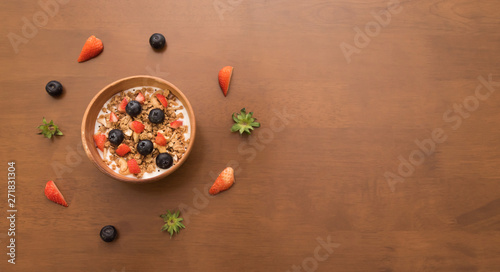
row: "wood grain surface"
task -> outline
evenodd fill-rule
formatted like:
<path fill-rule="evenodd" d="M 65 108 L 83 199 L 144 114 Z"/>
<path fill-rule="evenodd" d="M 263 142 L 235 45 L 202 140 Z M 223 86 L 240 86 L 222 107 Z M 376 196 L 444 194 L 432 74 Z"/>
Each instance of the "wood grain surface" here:
<path fill-rule="evenodd" d="M 394 2 L 384 1 L 311 0 L 105 1 L 61 1 L 45 10 L 35 1 L 1 1 L 0 7 L 1 138 L 2 176 L 7 177 L 7 162 L 16 161 L 16 265 L 7 262 L 7 182 L 2 183 L 0 238 L 0 271 L 385 271 L 500 271 L 500 94 L 494 90 L 500 88 L 500 15 L 500 2 L 492 0 L 431 0 Z M 80 129 L 83 114 L 92 97 L 107 84 L 124 77 L 143 74 L 159 76 L 175 84 L 191 101 L 197 120 L 197 141 L 187 162 L 172 175 L 154 184 L 134 185 L 118 182 L 98 171 L 81 150 Z M 230 133 L 231 114 L 244 107 L 253 112 L 263 125 L 248 137 Z M 231 189 L 212 198 L 205 197 L 207 187 L 228 163 L 236 168 L 236 183 Z M 161 212 L 181 208 L 188 227 L 173 238 L 161 231 Z M 92 34 L 103 40 L 103 54 L 83 64 L 76 61 L 85 40 Z M 47 180 L 54 180 L 69 202 L 68 209 L 46 200 L 43 189 Z M 66 135 L 50 141 L 36 134 L 43 117 L 54 120 Z M 225 98 L 218 87 L 217 72 L 227 64 L 235 67 L 230 92 Z M 103 243 L 98 236 L 101 226 L 112 224 L 119 230 L 119 238 L 113 243 Z M 147 41 L 154 32 L 164 33 L 169 48 L 159 53 L 152 50 Z M 46 94 L 44 86 L 49 80 L 59 80 L 65 87 L 63 98 L 55 99 Z"/>

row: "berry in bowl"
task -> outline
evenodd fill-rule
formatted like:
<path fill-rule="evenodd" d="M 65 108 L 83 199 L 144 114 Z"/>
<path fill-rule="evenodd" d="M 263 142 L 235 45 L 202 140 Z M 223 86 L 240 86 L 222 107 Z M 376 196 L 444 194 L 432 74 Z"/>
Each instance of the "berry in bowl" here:
<path fill-rule="evenodd" d="M 158 180 L 170 174 L 182 165 L 187 158 L 194 142 L 195 132 L 195 120 L 193 111 L 189 102 L 182 92 L 172 84 L 159 78 L 148 76 L 135 76 L 119 80 L 107 86 L 96 95 L 89 105 L 85 113 L 82 124 L 82 139 L 84 148 L 90 160 L 103 172 L 121 181 L 136 183 L 141 183 Z"/>

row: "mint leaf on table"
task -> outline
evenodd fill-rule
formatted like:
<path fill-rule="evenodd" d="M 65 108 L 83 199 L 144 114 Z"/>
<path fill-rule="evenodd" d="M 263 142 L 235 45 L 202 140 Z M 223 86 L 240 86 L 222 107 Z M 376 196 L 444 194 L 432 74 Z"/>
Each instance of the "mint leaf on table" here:
<path fill-rule="evenodd" d="M 41 134 L 45 137 L 50 139 L 51 138 L 55 135 L 60 136 L 64 135 L 57 125 L 54 124 L 53 120 L 47 123 L 47 121 L 44 116 L 42 122 L 44 123 L 37 128 L 40 130 L 39 134 Z"/>
<path fill-rule="evenodd" d="M 161 219 L 162 217 L 165 223 L 163 227 L 162 226 L 162 231 L 167 231 L 170 235 L 171 238 L 174 234 L 177 234 L 180 230 L 185 228 L 185 227 L 181 221 L 183 221 L 183 218 L 179 217 L 180 211 L 175 212 L 177 213 L 171 213 L 168 209 L 166 214 L 164 214 L 160 215 Z"/>
<path fill-rule="evenodd" d="M 251 112 L 247 114 L 245 108 L 241 109 L 240 113 L 233 113 L 232 117 L 234 121 L 237 123 L 233 125 L 230 132 L 234 132 L 239 131 L 240 134 L 246 133 L 251 134 L 250 130 L 254 130 L 254 127 L 260 127 L 260 123 L 258 122 L 254 122 L 258 119 L 254 118 L 253 117 L 253 112 Z"/>

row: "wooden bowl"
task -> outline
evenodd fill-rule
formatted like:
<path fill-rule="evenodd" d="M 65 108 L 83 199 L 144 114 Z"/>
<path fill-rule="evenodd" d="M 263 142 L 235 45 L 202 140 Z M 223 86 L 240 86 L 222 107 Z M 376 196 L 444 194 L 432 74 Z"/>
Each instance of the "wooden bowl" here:
<path fill-rule="evenodd" d="M 131 183 L 144 183 L 156 181 L 166 177 L 179 168 L 187 159 L 192 149 L 194 142 L 196 129 L 194 112 L 188 100 L 185 96 L 179 89 L 169 82 L 159 78 L 150 76 L 133 76 L 118 80 L 105 87 L 92 99 L 85 112 L 82 123 L 81 131 L 81 135 L 84 149 L 88 157 L 100 171 L 118 180 Z M 104 104 L 115 94 L 128 89 L 142 86 L 147 86 L 156 87 L 162 89 L 167 89 L 177 97 L 181 101 L 189 116 L 190 124 L 190 141 L 185 154 L 176 164 L 159 175 L 147 178 L 139 178 L 123 176 L 113 170 L 104 163 L 99 154 L 95 145 L 93 138 L 96 120 Z"/>

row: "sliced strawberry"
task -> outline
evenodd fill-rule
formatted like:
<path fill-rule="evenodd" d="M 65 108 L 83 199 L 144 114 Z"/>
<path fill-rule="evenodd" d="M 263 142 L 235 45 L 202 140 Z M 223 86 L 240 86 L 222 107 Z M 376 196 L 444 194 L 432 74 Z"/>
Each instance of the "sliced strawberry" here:
<path fill-rule="evenodd" d="M 139 174 L 141 171 L 135 159 L 131 159 L 127 161 L 129 172 L 133 174 Z"/>
<path fill-rule="evenodd" d="M 209 191 L 210 194 L 214 195 L 222 191 L 224 191 L 228 189 L 233 185 L 234 181 L 234 172 L 233 168 L 229 167 L 228 167 L 222 171 L 212 186 Z"/>
<path fill-rule="evenodd" d="M 113 123 L 118 122 L 118 118 L 116 114 L 112 112 L 109 117 L 111 123 Z"/>
<path fill-rule="evenodd" d="M 167 108 L 168 104 L 168 102 L 166 98 L 164 98 L 166 97 L 160 94 L 156 94 L 156 96 L 157 98 L 164 107 Z"/>
<path fill-rule="evenodd" d="M 136 96 L 135 100 L 141 103 L 142 104 L 144 104 L 145 100 L 145 98 L 143 94 L 141 93 L 140 93 Z"/>
<path fill-rule="evenodd" d="M 116 154 L 123 157 L 124 156 L 129 152 L 132 150 L 125 144 L 120 144 L 116 150 Z"/>
<path fill-rule="evenodd" d="M 124 113 L 126 111 L 126 107 L 128 103 L 128 101 L 126 97 L 125 97 L 121 102 L 118 108 L 118 111 Z"/>
<path fill-rule="evenodd" d="M 79 57 L 77 61 L 79 62 L 83 62 L 90 59 L 95 57 L 101 53 L 103 49 L 103 44 L 101 40 L 92 35 L 86 41 L 83 47 Z"/>
<path fill-rule="evenodd" d="M 156 144 L 161 146 L 165 146 L 167 142 L 166 143 L 166 139 L 162 133 L 158 132 L 155 141 Z"/>
<path fill-rule="evenodd" d="M 233 71 L 233 67 L 229 66 L 226 66 L 219 71 L 218 78 L 220 87 L 225 97 L 227 95 Z"/>
<path fill-rule="evenodd" d="M 175 120 L 177 121 L 173 121 L 172 124 L 171 122 L 169 126 L 172 128 L 174 128 L 174 129 L 179 127 L 183 125 L 183 121 L 181 120 Z"/>
<path fill-rule="evenodd" d="M 145 127 L 144 126 L 140 121 L 134 121 L 130 123 L 130 127 L 134 132 L 139 133 L 143 132 Z"/>
<path fill-rule="evenodd" d="M 104 151 L 104 147 L 106 140 L 106 136 L 103 134 L 100 133 L 98 134 L 93 135 L 94 140 L 97 147 L 102 151 Z"/>
<path fill-rule="evenodd" d="M 68 205 L 63 196 L 53 181 L 48 181 L 46 184 L 44 192 L 47 198 L 52 201 L 63 206 L 68 207 Z"/>

